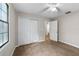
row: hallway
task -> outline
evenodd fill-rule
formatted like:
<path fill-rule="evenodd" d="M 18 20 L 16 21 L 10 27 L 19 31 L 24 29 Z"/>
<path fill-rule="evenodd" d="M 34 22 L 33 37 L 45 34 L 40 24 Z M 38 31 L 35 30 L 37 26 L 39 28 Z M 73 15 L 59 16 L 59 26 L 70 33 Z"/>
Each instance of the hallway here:
<path fill-rule="evenodd" d="M 46 41 L 42 42 L 32 43 L 27 45 L 23 45 L 16 48 L 13 55 L 16 56 L 74 56 L 77 55 L 75 56 L 79 55 L 79 49 L 76 48 L 65 44 L 60 42 L 51 41 L 49 38 L 49 36 L 46 36 Z"/>

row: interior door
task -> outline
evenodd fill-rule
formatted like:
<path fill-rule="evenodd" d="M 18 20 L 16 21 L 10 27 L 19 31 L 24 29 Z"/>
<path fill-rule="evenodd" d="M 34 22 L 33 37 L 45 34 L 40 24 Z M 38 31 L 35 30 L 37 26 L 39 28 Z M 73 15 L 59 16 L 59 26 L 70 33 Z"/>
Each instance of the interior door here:
<path fill-rule="evenodd" d="M 57 29 L 59 28 L 57 28 L 58 26 L 57 27 L 58 23 L 57 20 L 55 20 L 50 22 L 49 21 L 50 30 L 49 28 L 50 39 L 55 41 L 59 41 L 56 39 L 58 39 L 58 35 L 57 37 L 58 33 Z"/>

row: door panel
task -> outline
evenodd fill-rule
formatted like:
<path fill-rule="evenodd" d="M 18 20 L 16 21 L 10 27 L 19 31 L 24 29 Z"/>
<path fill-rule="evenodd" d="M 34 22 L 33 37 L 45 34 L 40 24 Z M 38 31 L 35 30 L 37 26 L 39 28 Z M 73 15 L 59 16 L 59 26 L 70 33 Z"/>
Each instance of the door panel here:
<path fill-rule="evenodd" d="M 49 23 L 50 27 L 49 32 L 51 41 L 52 40 L 57 41 L 57 20 L 50 22 Z"/>

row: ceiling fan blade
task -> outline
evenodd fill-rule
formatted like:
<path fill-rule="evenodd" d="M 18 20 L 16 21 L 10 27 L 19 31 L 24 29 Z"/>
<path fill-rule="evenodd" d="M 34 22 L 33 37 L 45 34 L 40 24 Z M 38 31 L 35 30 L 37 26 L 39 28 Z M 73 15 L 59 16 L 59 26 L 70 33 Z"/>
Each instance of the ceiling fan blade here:
<path fill-rule="evenodd" d="M 61 11 L 57 6 L 56 8 L 59 13 Z"/>
<path fill-rule="evenodd" d="M 57 13 L 61 15 L 65 13 L 59 8 L 57 6 L 56 8 L 58 12 Z"/>
<path fill-rule="evenodd" d="M 45 8 L 41 11 L 39 12 L 42 13 L 48 10 L 50 8 L 48 7 Z"/>

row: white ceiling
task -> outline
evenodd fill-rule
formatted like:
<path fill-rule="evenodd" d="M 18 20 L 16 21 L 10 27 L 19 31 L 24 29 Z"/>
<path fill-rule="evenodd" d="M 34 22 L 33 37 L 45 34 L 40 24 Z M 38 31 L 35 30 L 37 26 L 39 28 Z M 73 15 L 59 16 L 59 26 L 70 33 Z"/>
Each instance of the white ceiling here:
<path fill-rule="evenodd" d="M 52 18 L 53 19 L 55 17 L 59 16 L 68 11 L 74 12 L 79 11 L 79 3 L 59 3 L 61 4 L 57 7 L 61 10 L 57 12 L 53 12 L 50 10 L 48 10 L 44 12 L 40 12 L 43 10 L 47 7 L 47 3 L 15 3 L 13 4 L 17 12 L 26 13 L 34 15 L 37 15 L 48 18 Z"/>

